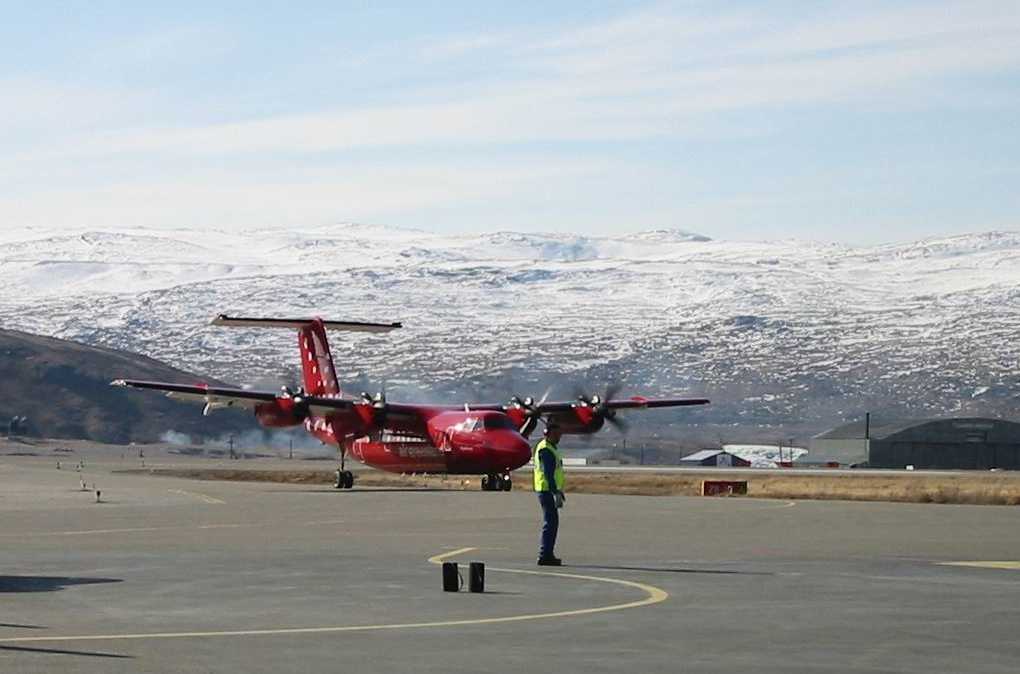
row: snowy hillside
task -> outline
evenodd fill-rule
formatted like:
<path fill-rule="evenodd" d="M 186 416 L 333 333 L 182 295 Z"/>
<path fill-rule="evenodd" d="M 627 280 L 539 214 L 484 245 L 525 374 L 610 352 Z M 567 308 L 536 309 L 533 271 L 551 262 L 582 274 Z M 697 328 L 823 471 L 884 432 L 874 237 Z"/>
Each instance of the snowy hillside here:
<path fill-rule="evenodd" d="M 391 399 L 501 400 L 513 393 L 540 395 L 552 382 L 555 396 L 572 396 L 578 384 L 598 390 L 619 379 L 628 393 L 708 395 L 716 403 L 706 409 L 649 413 L 633 419 L 636 433 L 696 431 L 725 440 L 762 440 L 824 429 L 867 409 L 912 417 L 945 413 L 1017 414 L 1020 397 L 1020 233 L 997 232 L 866 248 L 787 241 L 766 243 L 723 242 L 675 229 L 612 238 L 503 232 L 453 236 L 386 227 L 343 224 L 295 232 L 255 231 L 244 233 L 150 230 L 59 232 L 29 229 L 0 234 L 0 326 L 140 352 L 184 369 L 239 383 L 273 385 L 293 377 L 297 366 L 295 337 L 284 331 L 227 330 L 206 325 L 218 313 L 264 316 L 320 315 L 337 319 L 403 321 L 405 328 L 386 336 L 334 334 L 334 352 L 342 378 L 354 392 L 386 383 Z"/>

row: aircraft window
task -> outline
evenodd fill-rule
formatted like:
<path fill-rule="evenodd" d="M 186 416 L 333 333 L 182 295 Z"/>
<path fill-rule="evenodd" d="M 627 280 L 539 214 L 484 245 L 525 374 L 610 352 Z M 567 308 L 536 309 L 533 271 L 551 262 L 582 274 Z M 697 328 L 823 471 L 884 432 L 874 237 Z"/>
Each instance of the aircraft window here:
<path fill-rule="evenodd" d="M 488 430 L 506 429 L 511 430 L 517 430 L 515 425 L 508 417 L 501 415 L 485 416 L 484 423 L 484 428 Z"/>
<path fill-rule="evenodd" d="M 468 417 L 453 427 L 456 431 L 463 432 L 472 432 L 481 430 L 482 425 L 478 418 L 474 418 Z"/>

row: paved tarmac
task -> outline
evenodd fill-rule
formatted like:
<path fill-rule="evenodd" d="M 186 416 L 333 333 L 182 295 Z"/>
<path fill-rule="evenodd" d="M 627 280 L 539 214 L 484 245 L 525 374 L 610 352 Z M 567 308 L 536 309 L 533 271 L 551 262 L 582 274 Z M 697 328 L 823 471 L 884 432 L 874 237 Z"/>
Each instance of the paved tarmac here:
<path fill-rule="evenodd" d="M 1020 667 L 1016 622 L 1020 616 L 1020 509 L 1009 507 L 577 495 L 568 498 L 558 551 L 569 565 L 557 570 L 534 567 L 539 511 L 533 494 L 359 489 L 348 492 L 317 486 L 197 481 L 111 473 L 122 460 L 89 461 L 84 478 L 103 492 L 103 503 L 81 487 L 71 459 L 58 471 L 50 458 L 1 456 L 0 469 L 0 672 L 287 672 L 291 671 L 546 672 L 1016 672 Z M 438 560 L 487 562 L 485 595 L 442 593 Z M 946 562 L 1002 562 L 997 568 L 941 565 Z"/>

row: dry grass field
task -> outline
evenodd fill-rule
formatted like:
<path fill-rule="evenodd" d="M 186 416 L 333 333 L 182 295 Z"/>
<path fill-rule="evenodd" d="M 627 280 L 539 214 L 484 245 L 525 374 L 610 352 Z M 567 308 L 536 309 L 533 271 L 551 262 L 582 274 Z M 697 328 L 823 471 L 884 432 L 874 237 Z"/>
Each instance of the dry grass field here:
<path fill-rule="evenodd" d="M 872 475 L 861 473 L 824 475 L 799 473 L 781 474 L 750 471 L 738 473 L 692 473 L 596 473 L 574 473 L 568 475 L 568 492 L 577 493 L 646 495 L 661 496 L 677 495 L 694 496 L 699 494 L 702 480 L 747 480 L 749 497 L 800 500 L 813 499 L 992 505 L 1020 505 L 1020 473 L 988 473 L 932 475 L 927 474 Z M 266 470 L 210 468 L 154 468 L 149 470 L 130 471 L 195 479 L 320 484 L 332 484 L 333 472 L 323 470 Z M 478 490 L 479 477 L 397 475 L 365 469 L 357 474 L 356 485 L 374 487 L 411 487 Z M 529 480 L 518 477 L 514 489 L 530 489 Z"/>

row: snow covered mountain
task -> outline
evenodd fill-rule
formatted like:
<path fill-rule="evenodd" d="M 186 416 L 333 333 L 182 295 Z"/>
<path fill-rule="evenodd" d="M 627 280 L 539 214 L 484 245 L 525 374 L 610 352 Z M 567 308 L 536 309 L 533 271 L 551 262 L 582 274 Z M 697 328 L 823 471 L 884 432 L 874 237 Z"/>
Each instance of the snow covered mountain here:
<path fill-rule="evenodd" d="M 402 320 L 406 328 L 387 335 L 334 335 L 333 348 L 342 380 L 352 392 L 386 385 L 390 399 L 501 400 L 514 393 L 540 395 L 552 384 L 554 396 L 573 396 L 577 387 L 595 391 L 622 380 L 625 393 L 708 395 L 715 404 L 704 409 L 649 413 L 633 417 L 635 434 L 692 433 L 729 441 L 800 437 L 869 410 L 914 417 L 949 413 L 1016 415 L 1020 399 L 1020 232 L 993 232 L 867 248 L 789 241 L 761 243 L 716 241 L 688 232 L 668 229 L 612 238 L 506 232 L 453 235 L 357 224 L 341 224 L 298 231 L 235 232 L 132 229 L 76 232 L 30 229 L 0 234 L 0 326 L 140 352 L 188 370 L 235 382 L 269 386 L 297 378 L 296 339 L 285 331 L 226 330 L 206 325 L 218 313 L 265 316 L 320 316 L 355 320 Z"/>

